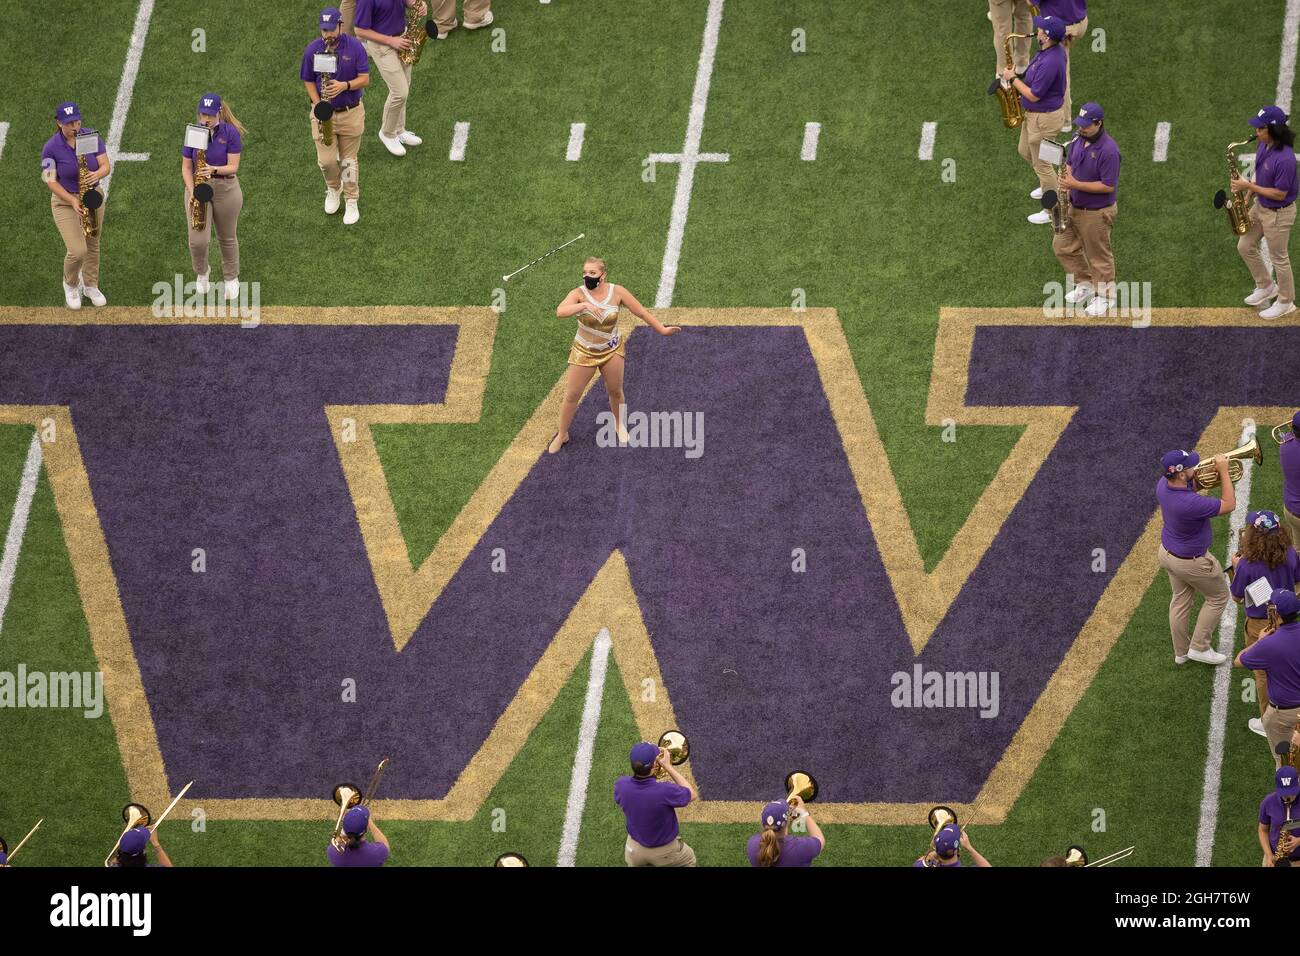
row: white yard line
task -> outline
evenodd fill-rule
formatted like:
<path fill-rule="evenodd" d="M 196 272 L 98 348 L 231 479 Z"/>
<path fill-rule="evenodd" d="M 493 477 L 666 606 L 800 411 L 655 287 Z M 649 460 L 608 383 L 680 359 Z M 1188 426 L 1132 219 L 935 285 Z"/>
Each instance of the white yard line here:
<path fill-rule="evenodd" d="M 1207 755 L 1196 847 L 1196 867 L 1206 867 L 1211 865 L 1217 820 L 1230 688 L 1232 684 L 1233 666 L 1229 661 L 1215 668 L 1207 744 Z M 1225 559 L 1225 567 L 1237 549 L 1240 530 L 1244 524 L 1249 505 L 1254 462 L 1246 459 L 1243 463 L 1242 479 L 1236 484 L 1237 503 L 1230 517 L 1229 534 Z M 1234 657 L 1235 634 L 1238 615 L 1238 604 L 1230 599 L 1220 619 L 1218 652 Z M 1256 432 L 1252 423 L 1243 430 L 1239 444 L 1245 444 Z M 1194 666 L 1191 661 L 1182 666 Z"/>
<path fill-rule="evenodd" d="M 566 153 L 566 160 L 572 162 L 580 161 L 585 135 L 585 123 L 572 123 L 570 129 L 570 136 Z"/>
<path fill-rule="evenodd" d="M 123 161 L 148 161 L 149 153 L 121 153 L 121 144 L 128 113 L 130 108 L 154 5 L 154 0 L 141 0 L 137 13 L 118 90 L 106 143 L 107 151 L 111 163 L 116 164 Z M 100 191 L 107 197 L 112 178 L 112 174 L 100 185 Z"/>
<path fill-rule="evenodd" d="M 8 122 L 0 122 L 0 158 L 2 158 L 5 144 L 7 139 L 7 135 L 10 125 Z"/>
<path fill-rule="evenodd" d="M 804 137 L 801 150 L 801 160 L 806 161 L 815 161 L 821 128 L 821 124 L 816 122 L 809 122 L 805 124 Z"/>
<path fill-rule="evenodd" d="M 918 152 L 918 159 L 924 161 L 932 161 L 937 128 L 937 122 L 925 122 L 922 127 L 921 136 Z"/>
<path fill-rule="evenodd" d="M 42 449 L 39 434 L 33 434 L 27 455 L 18 492 L 13 509 L 0 560 L 0 631 L 2 631 L 5 614 L 11 595 L 19 558 L 42 463 Z"/>
<path fill-rule="evenodd" d="M 1153 162 L 1166 162 L 1167 158 L 1171 124 L 1167 122 L 1158 122 L 1155 133 L 1153 152 Z"/>
<path fill-rule="evenodd" d="M 571 867 L 576 865 L 576 853 L 586 800 L 610 652 L 612 644 L 608 629 L 602 629 L 597 636 L 593 648 L 588 686 L 580 725 L 577 750 L 574 761 L 563 829 L 562 840 L 557 859 L 557 867 Z"/>
<path fill-rule="evenodd" d="M 1275 103 L 1285 111 L 1290 113 L 1297 58 L 1297 36 L 1300 31 L 1300 0 L 1288 0 L 1285 13 L 1282 35 L 1278 85 L 1275 99 Z"/>
<path fill-rule="evenodd" d="M 696 165 L 706 159 L 699 155 L 706 106 L 720 30 L 724 0 L 710 0 L 683 149 L 677 160 L 680 165 L 660 279 L 655 302 L 655 308 L 668 308 L 672 303 Z M 713 154 L 719 158 L 726 154 Z"/>
<path fill-rule="evenodd" d="M 470 126 L 470 122 L 456 122 L 454 129 L 453 141 L 449 153 L 449 161 L 464 161 Z"/>

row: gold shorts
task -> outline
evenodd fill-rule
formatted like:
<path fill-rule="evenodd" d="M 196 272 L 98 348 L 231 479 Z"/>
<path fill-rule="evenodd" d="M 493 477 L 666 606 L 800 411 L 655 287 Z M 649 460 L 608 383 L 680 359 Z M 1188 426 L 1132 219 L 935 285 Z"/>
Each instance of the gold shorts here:
<path fill-rule="evenodd" d="M 568 359 L 568 364 L 589 367 L 600 367 L 615 355 L 625 357 L 625 338 L 620 335 L 617 345 L 612 349 L 593 350 L 574 341 Z"/>

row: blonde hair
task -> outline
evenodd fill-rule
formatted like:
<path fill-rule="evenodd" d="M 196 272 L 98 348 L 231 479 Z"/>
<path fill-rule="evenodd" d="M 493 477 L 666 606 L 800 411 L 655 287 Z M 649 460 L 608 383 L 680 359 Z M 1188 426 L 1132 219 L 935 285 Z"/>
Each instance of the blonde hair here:
<path fill-rule="evenodd" d="M 775 866 L 779 859 L 781 851 L 782 834 L 779 828 L 765 826 L 760 837 L 760 843 L 757 855 L 758 865 L 762 867 L 770 867 Z"/>
<path fill-rule="evenodd" d="M 218 120 L 233 126 L 237 129 L 241 136 L 247 135 L 247 130 L 241 122 L 234 115 L 227 102 L 223 100 L 219 109 Z"/>
<path fill-rule="evenodd" d="M 594 256 L 589 256 L 584 261 L 584 268 L 587 264 L 594 263 L 598 263 L 601 269 L 602 274 L 607 273 L 607 267 L 605 261 L 601 258 Z"/>

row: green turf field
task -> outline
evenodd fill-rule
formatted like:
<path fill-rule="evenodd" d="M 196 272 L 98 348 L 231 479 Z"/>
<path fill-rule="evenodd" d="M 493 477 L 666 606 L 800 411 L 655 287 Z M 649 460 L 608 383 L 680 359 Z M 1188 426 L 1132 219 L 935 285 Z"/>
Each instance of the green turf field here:
<path fill-rule="evenodd" d="M 489 305 L 503 274 L 582 231 L 618 281 L 653 306 L 679 171 L 666 163 L 644 182 L 643 158 L 682 149 L 707 4 L 498 0 L 494 7 L 506 50 L 494 53 L 491 31 L 458 31 L 429 49 L 415 71 L 408 126 L 426 141 L 399 163 L 376 142 L 383 85 L 376 71 L 361 158 L 361 221 L 351 228 L 325 216 L 296 63 L 312 35 L 312 4 L 160 1 L 154 7 L 120 149 L 150 157 L 116 164 L 104 230 L 101 287 L 113 305 L 149 305 L 154 283 L 188 271 L 177 140 L 200 92 L 219 90 L 248 129 L 242 170 L 241 279 L 260 282 L 263 305 Z M 727 0 L 700 147 L 730 159 L 697 167 L 672 306 L 788 308 L 795 293 L 837 311 L 928 569 L 933 569 L 1020 434 L 1016 427 L 970 425 L 955 444 L 923 421 L 940 306 L 1040 306 L 1044 283 L 1061 278 L 1043 229 L 1024 224 L 1033 182 L 985 89 L 994 63 L 981 3 L 952 4 L 936 28 L 934 4 L 864 0 Z M 1285 3 L 1268 0 L 1252 7 L 1251 50 L 1225 83 L 1223 50 L 1237 48 L 1240 4 L 1210 0 L 1184 8 L 1097 0 L 1090 26 L 1105 29 L 1105 53 L 1080 44 L 1073 54 L 1073 101 L 1100 100 L 1124 156 L 1122 209 L 1114 236 L 1121 277 L 1150 282 L 1156 307 L 1236 307 L 1248 279 L 1209 195 L 1222 185 L 1224 144 L 1242 137 L 1242 117 L 1275 97 Z M 1005 823 L 972 831 L 977 847 L 996 865 L 1031 865 L 1075 842 L 1097 855 L 1137 843 L 1142 864 L 1185 867 L 1195 862 L 1212 670 L 1168 667 L 1167 582 L 1159 576 Z M 75 61 L 0 85 L 0 121 L 10 124 L 0 161 L 0 306 L 59 307 L 60 244 L 37 168 L 55 102 L 77 99 L 88 126 L 108 130 L 138 0 L 75 1 L 58 12 L 23 4 L 9 14 L 7 35 L 19 49 L 76 51 Z M 576 258 L 559 256 L 508 285 L 479 423 L 380 427 L 374 434 L 412 563 L 420 564 L 557 379 L 571 332 L 552 310 L 577 278 Z M 117 811 L 129 796 L 111 723 L 70 712 L 0 710 L 0 743 L 5 767 L 0 833 L 13 842 L 41 815 L 44 828 L 24 852 L 26 865 L 97 865 L 118 834 Z M 383 822 L 397 865 L 481 865 L 509 849 L 542 866 L 556 863 L 590 658 L 586 659 L 472 822 Z M 47 478 L 41 477 L 0 635 L 0 669 L 95 670 L 94 655 Z M 178 820 L 161 834 L 176 865 L 323 865 L 327 822 L 209 821 L 201 833 Z M 1213 865 L 1258 866 L 1255 808 L 1272 784 L 1234 671 Z M 622 865 L 622 817 L 608 793 L 637 734 L 631 708 L 611 661 L 577 857 L 578 865 Z M 829 825 L 823 865 L 906 865 L 924 849 L 929 834 L 921 819 L 914 827 Z M 683 834 L 705 865 L 742 865 L 747 825 L 685 824 Z M 7 527 L 32 430 L 0 425 L 0 534 Z M 1252 502 L 1281 502 L 1275 445 L 1254 475 Z M 472 123 L 465 162 L 447 160 L 454 123 Z M 1174 124 L 1167 162 L 1150 160 L 1156 122 Z M 581 161 L 565 162 L 569 123 L 588 124 Z M 933 162 L 916 159 L 922 122 L 939 123 Z M 805 122 L 823 126 L 816 161 L 799 160 Z M 806 31 L 807 53 L 791 52 L 793 30 Z M 1215 551 L 1222 559 L 1227 529 L 1218 521 Z M 194 30 L 205 30 L 206 52 L 192 50 Z M 935 495 L 937 473 L 955 477 Z"/>

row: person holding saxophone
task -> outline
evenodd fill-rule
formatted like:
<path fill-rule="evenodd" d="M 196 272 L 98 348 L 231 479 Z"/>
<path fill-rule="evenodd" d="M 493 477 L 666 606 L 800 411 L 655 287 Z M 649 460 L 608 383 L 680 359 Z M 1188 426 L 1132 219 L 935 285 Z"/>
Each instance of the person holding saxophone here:
<path fill-rule="evenodd" d="M 377 67 L 388 89 L 379 136 L 381 143 L 394 156 L 405 156 L 407 147 L 422 145 L 422 138 L 406 130 L 406 114 L 411 82 L 411 65 L 403 60 L 401 54 L 411 51 L 415 43 L 405 35 L 408 8 L 412 8 L 418 18 L 426 17 L 428 10 L 425 0 L 357 0 L 354 25 L 355 36 L 362 41 Z"/>
<path fill-rule="evenodd" d="M 1083 105 L 1074 121 L 1079 131 L 1067 148 L 1056 202 L 1069 202 L 1068 226 L 1053 236 L 1053 251 L 1067 275 L 1073 277 L 1075 287 L 1065 294 L 1065 301 L 1074 306 L 1087 302 L 1086 313 L 1093 317 L 1105 316 L 1115 303 L 1115 265 L 1111 242 L 1111 234 L 1117 211 L 1116 195 L 1122 155 L 1116 143 L 1104 128 L 1104 112 L 1099 104 L 1091 102 Z"/>
<path fill-rule="evenodd" d="M 1300 598 L 1292 588 L 1278 588 L 1273 591 L 1269 600 L 1269 615 L 1272 620 L 1271 630 L 1266 630 L 1255 642 L 1237 654 L 1236 666 L 1265 672 L 1268 704 L 1261 719 L 1276 768 L 1283 764 L 1277 750 L 1280 744 L 1290 742 L 1300 720 Z"/>
<path fill-rule="evenodd" d="M 202 151 L 188 145 L 182 147 L 181 171 L 186 190 L 185 209 L 189 247 L 198 293 L 206 295 L 208 290 L 210 235 L 215 222 L 221 253 L 225 300 L 238 298 L 240 261 L 237 226 L 244 199 L 237 176 L 242 153 L 242 137 L 247 131 L 217 93 L 204 93 L 197 106 L 198 122 L 209 129 L 208 147 Z M 193 212 L 196 185 L 205 182 L 211 186 L 212 194 L 209 210 L 196 227 Z"/>
<path fill-rule="evenodd" d="M 363 91 L 369 84 L 369 61 L 363 43 L 342 31 L 340 9 L 329 7 L 321 11 L 319 18 L 320 35 L 305 48 L 300 68 L 300 77 L 313 107 L 310 123 L 318 164 L 327 185 L 323 211 L 332 215 L 339 210 L 341 194 L 346 204 L 343 223 L 350 226 L 358 221 L 359 179 L 358 154 L 365 123 Z M 330 67 L 319 71 L 317 66 Z"/>
<path fill-rule="evenodd" d="M 92 130 L 83 130 L 78 104 L 69 101 L 59 104 L 55 112 L 56 131 L 44 145 L 41 158 L 42 176 L 51 193 L 51 212 L 66 249 L 63 272 L 63 287 L 67 308 L 79 310 L 83 293 L 96 307 L 106 305 L 106 298 L 98 288 L 100 260 L 100 233 L 104 212 L 102 205 L 92 208 L 103 196 L 94 186 L 110 174 L 111 168 L 104 141 Z"/>
<path fill-rule="evenodd" d="M 1039 156 L 1039 146 L 1044 139 L 1053 139 L 1069 116 L 1064 111 L 1066 63 L 1064 51 L 1060 44 L 1065 35 L 1066 25 L 1060 18 L 1051 16 L 1035 16 L 1032 21 L 1040 48 L 1029 64 L 1023 78 L 1016 77 L 1014 66 L 1005 68 L 1000 76 L 1017 94 L 1026 117 L 1020 125 L 1018 151 L 1023 160 L 1030 165 L 1038 179 L 1038 184 L 1029 197 L 1040 201 L 1045 191 L 1056 188 L 1056 177 L 1050 163 Z M 1041 210 L 1027 217 L 1032 224 L 1047 224 L 1052 220 L 1047 210 Z"/>
<path fill-rule="evenodd" d="M 1251 227 L 1238 239 L 1238 251 L 1254 278 L 1255 288 L 1244 302 L 1257 308 L 1276 298 L 1275 302 L 1259 313 L 1261 319 L 1279 318 L 1295 311 L 1295 285 L 1289 258 L 1289 237 L 1296 217 L 1297 179 L 1296 157 L 1293 149 L 1295 137 L 1288 125 L 1288 116 L 1279 106 L 1271 105 L 1262 108 L 1248 121 L 1256 130 L 1257 141 L 1254 182 L 1235 175 L 1230 186 L 1235 193 L 1250 192 L 1256 200 L 1250 212 Z M 1269 254 L 1277 280 L 1271 279 L 1260 248 L 1261 240 L 1267 241 Z"/>

